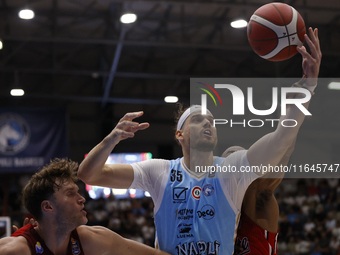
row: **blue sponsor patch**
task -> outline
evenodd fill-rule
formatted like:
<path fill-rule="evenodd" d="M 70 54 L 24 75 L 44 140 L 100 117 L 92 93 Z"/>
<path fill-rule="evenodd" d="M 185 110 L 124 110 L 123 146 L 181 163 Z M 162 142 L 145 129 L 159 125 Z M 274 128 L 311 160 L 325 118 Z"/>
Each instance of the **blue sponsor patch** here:
<path fill-rule="evenodd" d="M 41 245 L 40 242 L 37 242 L 35 246 L 37 255 L 38 253 L 42 254 L 44 251 L 44 250 Z"/>
<path fill-rule="evenodd" d="M 203 190 L 202 191 L 205 196 L 212 196 L 214 192 L 214 190 L 215 190 L 213 185 L 211 184 L 207 184 L 203 186 Z"/>
<path fill-rule="evenodd" d="M 72 254 L 77 255 L 81 253 L 81 251 L 78 243 L 77 240 L 76 240 L 72 238 L 71 237 L 71 242 Z"/>

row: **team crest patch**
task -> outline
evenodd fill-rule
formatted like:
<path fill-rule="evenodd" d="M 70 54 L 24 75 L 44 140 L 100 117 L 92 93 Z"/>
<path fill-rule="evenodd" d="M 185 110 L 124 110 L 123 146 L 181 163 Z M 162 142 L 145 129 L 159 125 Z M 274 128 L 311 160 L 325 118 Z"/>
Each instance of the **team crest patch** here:
<path fill-rule="evenodd" d="M 35 246 L 37 255 L 38 253 L 42 254 L 44 251 L 44 250 L 41 245 L 40 242 L 37 242 Z"/>
<path fill-rule="evenodd" d="M 194 187 L 193 187 L 192 191 L 192 195 L 195 199 L 199 200 L 201 195 L 201 187 L 197 186 L 196 186 Z"/>
<path fill-rule="evenodd" d="M 71 237 L 71 242 L 72 254 L 77 255 L 81 253 L 81 251 L 78 243 L 77 240 L 76 240 L 72 238 Z"/>
<path fill-rule="evenodd" d="M 211 184 L 206 184 L 205 186 L 204 184 L 202 191 L 205 196 L 212 196 L 214 192 L 214 186 Z"/>

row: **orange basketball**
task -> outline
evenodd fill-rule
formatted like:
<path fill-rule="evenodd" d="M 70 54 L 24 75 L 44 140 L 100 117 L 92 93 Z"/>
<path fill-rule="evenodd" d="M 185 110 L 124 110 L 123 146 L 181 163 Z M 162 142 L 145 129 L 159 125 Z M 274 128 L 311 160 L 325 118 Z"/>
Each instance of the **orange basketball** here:
<path fill-rule="evenodd" d="M 296 47 L 302 45 L 304 41 L 304 35 L 306 32 L 305 24 L 303 19 L 299 13 L 292 7 L 286 4 L 274 2 L 264 5 L 255 11 L 251 17 L 248 25 L 247 32 L 248 40 L 253 50 L 262 58 L 272 61 L 282 61 L 290 58 L 297 53 Z"/>

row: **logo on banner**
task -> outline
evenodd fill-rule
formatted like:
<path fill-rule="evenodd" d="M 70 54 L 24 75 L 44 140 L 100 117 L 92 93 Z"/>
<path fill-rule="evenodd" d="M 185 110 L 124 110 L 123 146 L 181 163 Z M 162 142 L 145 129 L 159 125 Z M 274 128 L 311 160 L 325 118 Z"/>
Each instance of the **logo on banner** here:
<path fill-rule="evenodd" d="M 201 96 L 201 100 L 200 105 L 202 106 L 201 111 L 201 115 L 206 115 L 208 110 L 207 107 L 207 95 L 209 95 L 216 107 L 220 101 L 220 106 L 222 106 L 222 101 L 220 96 L 215 89 L 224 89 L 219 91 L 228 90 L 232 96 L 232 116 L 243 116 L 246 114 L 245 107 L 245 103 L 247 103 L 248 109 L 254 116 L 267 116 L 273 114 L 279 107 L 279 97 L 281 100 L 281 115 L 287 115 L 287 106 L 291 105 L 295 105 L 304 115 L 308 116 L 312 115 L 303 104 L 310 100 L 311 96 L 311 92 L 307 89 L 303 87 L 281 87 L 281 97 L 279 94 L 279 87 L 272 87 L 272 104 L 270 108 L 262 110 L 254 108 L 253 88 L 248 86 L 246 98 L 241 89 L 235 85 L 229 84 L 215 84 L 213 86 L 200 82 L 196 82 L 203 85 L 207 88 L 201 87 L 195 87 L 204 92 Z M 270 124 L 273 128 L 276 123 L 284 127 L 294 127 L 298 125 L 297 119 L 277 119 L 267 118 L 263 120 L 258 118 L 246 120 L 246 119 L 236 121 L 235 119 L 226 119 L 221 116 L 223 118 L 217 118 L 213 120 L 213 126 L 220 125 L 229 125 L 230 127 L 239 126 L 257 128 L 262 127 L 266 124 Z M 292 94 L 304 94 L 306 97 L 291 97 Z M 215 97 L 217 97 L 217 101 Z"/>
<path fill-rule="evenodd" d="M 311 93 L 308 89 L 304 88 L 300 88 L 294 87 L 295 88 L 290 88 L 283 87 L 281 90 L 281 105 L 282 103 L 281 111 L 281 115 L 286 115 L 286 106 L 289 104 L 293 104 L 297 107 L 306 115 L 313 115 L 301 104 L 308 102 L 311 97 Z M 227 89 L 231 92 L 233 99 L 233 115 L 245 115 L 244 105 L 245 99 L 242 90 L 235 85 L 229 84 L 215 84 L 213 87 L 223 89 Z M 272 98 L 273 100 L 271 108 L 266 110 L 259 110 L 254 108 L 253 103 L 253 91 L 252 87 L 248 87 L 247 90 L 248 94 L 247 101 L 249 111 L 255 115 L 262 116 L 269 115 L 275 112 L 278 106 L 278 88 L 273 86 L 272 90 Z M 201 95 L 202 114 L 206 114 L 207 108 L 207 99 L 205 94 Z M 288 93 L 302 93 L 307 96 L 304 98 L 288 98 Z M 216 101 L 210 92 L 202 88 L 199 88 L 210 95 L 214 102 L 217 107 Z M 203 84 L 210 87 L 219 98 L 221 106 L 222 106 L 221 100 L 215 89 L 209 85 Z"/>
<path fill-rule="evenodd" d="M 210 89 L 217 97 L 222 107 L 222 102 L 220 97 L 216 90 L 214 88 L 207 84 L 200 82 L 196 82 L 203 85 Z M 216 107 L 217 105 L 216 101 L 215 99 L 211 92 L 210 92 L 206 89 L 199 87 L 197 87 L 207 93 L 213 100 L 215 104 Z"/>
<path fill-rule="evenodd" d="M 28 123 L 20 115 L 12 113 L 5 113 L 0 115 L 0 153 L 7 155 L 14 155 L 25 149 L 29 143 L 30 137 L 30 129 Z"/>

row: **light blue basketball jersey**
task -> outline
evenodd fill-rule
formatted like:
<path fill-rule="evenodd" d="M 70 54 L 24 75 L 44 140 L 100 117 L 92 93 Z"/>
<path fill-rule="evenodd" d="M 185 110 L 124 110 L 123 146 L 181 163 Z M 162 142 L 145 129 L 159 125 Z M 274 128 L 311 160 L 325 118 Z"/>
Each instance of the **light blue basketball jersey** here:
<path fill-rule="evenodd" d="M 181 163 L 181 159 L 171 160 L 169 175 L 160 207 L 155 216 L 155 222 L 157 233 L 158 244 L 160 249 L 174 255 L 210 255 L 215 254 L 226 255 L 233 254 L 234 248 L 234 240 L 238 215 L 234 211 L 230 205 L 223 191 L 218 177 L 218 173 L 213 174 L 207 173 L 202 180 L 197 180 L 190 176 L 188 172 L 184 169 Z M 224 159 L 217 157 L 213 165 L 221 165 Z"/>

